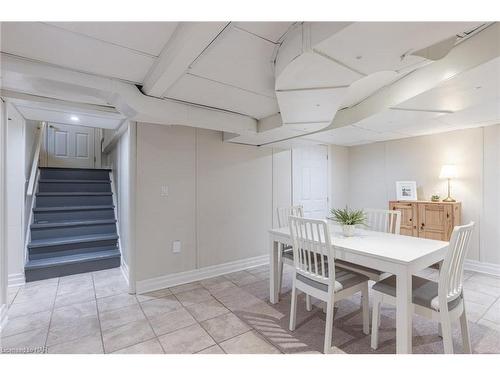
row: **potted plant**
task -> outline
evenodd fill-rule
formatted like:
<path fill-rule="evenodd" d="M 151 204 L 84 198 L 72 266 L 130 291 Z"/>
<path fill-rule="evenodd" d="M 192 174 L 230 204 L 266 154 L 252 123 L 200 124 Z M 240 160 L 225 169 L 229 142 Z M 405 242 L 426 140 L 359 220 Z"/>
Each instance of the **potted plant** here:
<path fill-rule="evenodd" d="M 349 237 L 354 236 L 355 225 L 365 225 L 366 220 L 366 216 L 363 210 L 350 210 L 346 205 L 346 209 L 338 209 L 332 208 L 330 212 L 332 216 L 328 218 L 342 225 L 344 236 Z"/>

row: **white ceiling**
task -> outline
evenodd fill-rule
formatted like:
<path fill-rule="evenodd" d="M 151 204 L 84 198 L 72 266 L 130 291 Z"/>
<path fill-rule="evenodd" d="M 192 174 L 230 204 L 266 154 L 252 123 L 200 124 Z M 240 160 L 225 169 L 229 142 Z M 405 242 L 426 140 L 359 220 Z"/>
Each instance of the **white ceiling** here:
<path fill-rule="evenodd" d="M 187 63 L 165 93 L 167 98 L 242 114 L 254 119 L 261 119 L 280 112 L 283 120 L 282 129 L 243 135 L 233 141 L 261 144 L 317 130 L 328 125 L 340 108 L 352 107 L 384 86 L 389 85 L 414 69 L 433 61 L 410 54 L 474 27 L 481 23 L 395 23 L 391 22 L 317 23 L 310 29 L 316 32 L 308 43 L 302 24 L 291 22 L 235 22 L 230 24 Z M 177 22 L 12 22 L 2 24 L 1 52 L 70 69 L 142 85 L 161 57 L 167 53 L 169 44 L 179 31 Z M 359 122 L 343 128 L 306 136 L 306 141 L 351 145 L 426 134 L 500 122 L 500 58 L 458 75 L 392 109 L 387 109 Z M 4 82 L 10 90 L 17 88 L 22 92 L 63 99 L 54 92 L 66 93 L 66 100 L 77 100 L 68 88 L 34 77 L 27 81 L 14 73 L 7 76 Z M 22 103 L 20 110 L 28 118 L 46 117 L 53 122 L 67 121 L 68 109 Z M 123 116 L 83 112 L 78 116 L 89 124 L 101 123 L 101 127 L 113 127 L 123 120 Z M 281 74 L 276 75 L 274 61 L 279 52 L 283 52 L 279 60 Z M 108 104 L 94 98 L 91 90 L 85 103 Z"/>
<path fill-rule="evenodd" d="M 14 101 L 14 103 L 25 119 L 39 121 L 45 121 L 55 123 L 78 125 L 108 129 L 116 129 L 123 122 L 124 117 L 117 113 L 91 110 L 79 108 L 68 108 L 62 109 L 57 106 L 44 103 L 37 103 L 22 101 Z M 75 120 L 75 115 L 78 120 Z"/>
<path fill-rule="evenodd" d="M 178 22 L 49 22 L 48 24 L 73 32 L 77 34 L 87 36 L 91 38 L 131 49 L 140 52 L 154 56 L 159 56 L 163 48 L 174 32 Z"/>

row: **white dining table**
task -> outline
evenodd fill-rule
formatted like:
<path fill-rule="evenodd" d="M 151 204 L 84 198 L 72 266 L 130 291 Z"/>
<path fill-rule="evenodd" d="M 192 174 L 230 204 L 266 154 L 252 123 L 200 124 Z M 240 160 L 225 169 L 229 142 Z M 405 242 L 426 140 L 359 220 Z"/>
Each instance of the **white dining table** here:
<path fill-rule="evenodd" d="M 448 242 L 373 231 L 362 229 L 357 229 L 353 237 L 345 237 L 340 226 L 328 223 L 335 252 L 335 258 L 393 274 L 396 276 L 397 283 L 396 288 L 396 353 L 407 354 L 412 353 L 412 275 L 444 259 L 448 246 Z M 274 304 L 279 301 L 278 278 L 278 253 L 280 248 L 279 244 L 292 245 L 290 232 L 289 228 L 277 228 L 269 230 L 270 242 L 270 302 Z"/>

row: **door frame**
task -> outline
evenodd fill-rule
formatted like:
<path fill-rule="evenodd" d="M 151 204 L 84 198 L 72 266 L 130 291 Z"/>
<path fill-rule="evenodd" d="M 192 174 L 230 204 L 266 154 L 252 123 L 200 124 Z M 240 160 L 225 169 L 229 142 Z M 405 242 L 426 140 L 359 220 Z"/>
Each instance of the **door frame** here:
<path fill-rule="evenodd" d="M 6 103 L 0 97 L 0 330 L 7 322 L 7 312 L 8 304 L 7 295 L 8 273 L 7 243 L 6 238 L 7 230 L 6 226 L 7 222 L 6 217 L 6 170 L 5 166 L 6 160 L 6 152 L 7 120 L 7 112 Z"/>

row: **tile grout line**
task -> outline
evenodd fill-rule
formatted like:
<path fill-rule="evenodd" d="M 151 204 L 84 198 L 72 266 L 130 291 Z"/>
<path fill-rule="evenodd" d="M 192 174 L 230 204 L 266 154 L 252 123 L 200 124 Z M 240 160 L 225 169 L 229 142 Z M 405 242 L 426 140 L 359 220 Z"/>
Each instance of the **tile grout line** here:
<path fill-rule="evenodd" d="M 221 342 L 220 344 L 234 338 L 249 332 L 255 331 L 258 335 L 260 337 L 266 342 L 273 347 L 277 349 L 280 353 L 285 354 L 281 349 L 272 343 L 265 337 L 261 334 L 252 326 L 248 324 L 243 320 L 231 309 L 216 297 L 214 296 L 209 292 L 213 297 L 234 315 L 244 323 L 249 326 L 251 330 L 227 339 Z M 221 349 L 225 352 L 223 348 L 221 345 Z M 241 289 L 241 287 L 237 286 L 237 287 Z"/>
<path fill-rule="evenodd" d="M 91 275 L 92 283 L 94 294 L 95 301 L 96 307 L 97 318 L 99 323 L 99 330 L 101 341 L 103 353 L 104 354 L 106 353 L 103 336 L 102 324 L 101 323 L 99 309 L 97 299 L 96 287 L 95 286 L 94 274 L 92 271 Z"/>
<path fill-rule="evenodd" d="M 58 289 L 59 291 L 60 278 L 58 278 L 57 283 L 56 292 L 54 298 L 54 300 L 52 306 L 51 311 L 48 328 L 47 327 L 47 332 L 45 342 L 45 348 L 47 348 L 47 354 L 48 352 L 48 339 L 52 323 L 53 313 L 54 315 L 55 306 L 57 295 Z"/>
<path fill-rule="evenodd" d="M 496 298 L 493 303 L 489 306 L 488 307 L 483 314 L 479 315 L 481 316 L 473 323 L 478 323 L 482 318 L 483 320 L 486 315 L 497 302 L 500 301 L 500 296 Z M 484 319 L 487 320 L 489 319 Z"/>

